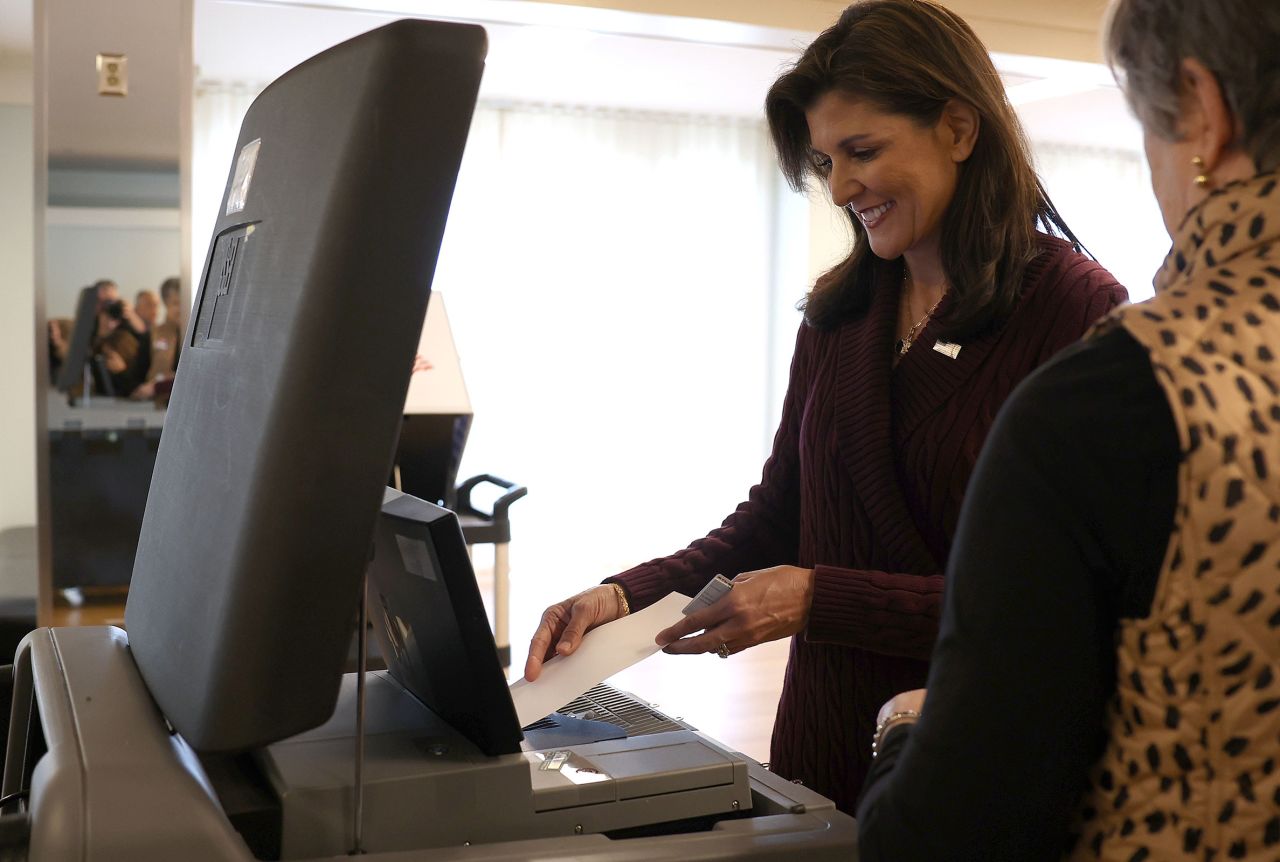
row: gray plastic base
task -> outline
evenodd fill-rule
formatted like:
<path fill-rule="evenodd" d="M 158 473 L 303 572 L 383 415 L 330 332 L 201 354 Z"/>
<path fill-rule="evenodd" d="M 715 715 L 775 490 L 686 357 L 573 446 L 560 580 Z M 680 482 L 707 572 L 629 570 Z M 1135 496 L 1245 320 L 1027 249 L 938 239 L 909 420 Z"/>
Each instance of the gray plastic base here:
<path fill-rule="evenodd" d="M 690 729 L 544 751 L 487 757 L 382 672 L 368 677 L 364 778 L 364 849 L 369 852 L 483 844 L 531 838 L 581 835 L 744 811 L 752 806 L 746 758 L 723 749 Z M 282 859 L 296 859 L 340 853 L 352 847 L 355 678 L 350 674 L 344 681 L 334 718 L 319 728 L 265 748 L 260 762 L 283 805 Z"/>
<path fill-rule="evenodd" d="M 600 742 L 577 755 L 601 760 L 611 769 L 615 797 L 640 794 L 612 805 L 589 805 L 590 794 L 602 792 L 583 785 L 576 798 L 555 781 L 536 782 L 530 755 L 516 755 L 480 763 L 460 747 L 438 755 L 414 742 L 433 738 L 402 732 L 411 712 L 391 684 L 385 681 L 370 685 L 370 762 L 384 762 L 365 771 L 389 790 L 373 791 L 366 800 L 365 836 L 398 844 L 409 829 L 454 840 L 467 833 L 472 846 L 449 843 L 447 847 L 400 844 L 404 849 L 370 853 L 369 858 L 387 862 L 627 862 L 641 859 L 734 860 L 856 860 L 856 824 L 823 797 L 775 776 L 740 755 L 732 755 L 694 732 L 666 734 L 678 752 L 697 751 L 700 762 L 689 770 L 702 781 L 706 799 L 725 799 L 725 787 L 737 787 L 739 765 L 746 765 L 751 800 L 750 816 L 720 821 L 706 831 L 615 840 L 588 830 L 589 815 L 630 820 L 645 805 L 652 810 L 651 823 L 670 817 L 673 806 L 652 795 L 645 769 L 635 770 L 627 749 Z M 48 748 L 36 763 L 30 781 L 31 859 L 248 862 L 254 858 L 217 801 L 196 756 L 181 738 L 171 734 L 140 678 L 130 652 L 127 635 L 117 628 L 37 629 L 20 645 L 16 661 L 14 718 L 5 770 L 5 793 L 19 789 L 25 752 L 27 716 L 37 718 Z M 282 749 L 266 757 L 280 765 L 281 774 L 318 778 L 331 769 L 334 786 L 351 781 L 350 733 L 341 720 L 274 747 Z M 342 836 L 349 829 L 350 803 L 339 803 L 340 812 L 329 811 L 331 790 L 297 809 L 315 819 L 285 825 L 293 851 L 310 852 L 297 835 L 312 829 L 318 836 Z M 448 797 L 396 796 L 391 792 L 395 769 L 408 778 L 438 757 L 451 764 L 430 766 L 437 775 L 447 775 Z M 290 858 L 335 861 L 349 858 L 344 851 L 317 848 L 315 855 Z M 546 831 L 516 837 L 512 823 L 548 824 Z M 706 780 L 726 769 L 735 773 L 734 784 L 717 784 Z M 584 834 L 561 831 L 564 825 L 582 823 Z M 651 745 L 658 735 L 631 741 Z M 282 800 L 287 809 L 301 798 Z"/>

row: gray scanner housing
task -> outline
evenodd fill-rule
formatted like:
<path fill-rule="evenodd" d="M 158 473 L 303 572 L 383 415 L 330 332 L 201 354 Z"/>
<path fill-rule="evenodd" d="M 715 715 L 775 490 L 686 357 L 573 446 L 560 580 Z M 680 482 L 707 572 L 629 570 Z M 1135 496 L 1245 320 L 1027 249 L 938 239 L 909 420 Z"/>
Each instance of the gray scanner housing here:
<path fill-rule="evenodd" d="M 714 814 L 732 814 L 752 806 L 747 760 L 689 729 L 601 742 L 569 748 L 486 757 L 473 744 L 439 719 L 388 675 L 370 674 L 367 690 L 364 845 L 370 852 L 465 845 L 603 832 Z M 282 858 L 296 859 L 342 853 L 353 843 L 350 806 L 354 741 L 355 678 L 346 677 L 334 718 L 322 727 L 267 747 L 259 754 L 265 771 L 283 804 Z"/>
<path fill-rule="evenodd" d="M 647 859 L 856 861 L 856 823 L 817 793 L 778 778 L 753 761 L 689 730 L 573 748 L 564 762 L 610 772 L 609 780 L 574 786 L 569 772 L 538 769 L 534 752 L 487 759 L 441 724 L 420 726 L 421 707 L 390 680 L 373 675 L 369 689 L 364 833 L 367 858 L 380 862 L 558 860 L 597 862 Z M 254 857 L 228 818 L 194 750 L 164 722 L 138 673 L 125 632 L 113 627 L 38 629 L 23 641 L 16 660 L 14 713 L 5 768 L 4 793 L 16 790 L 29 766 L 25 728 L 37 726 L 48 747 L 30 772 L 30 854 L 32 860 L 137 860 L 141 862 L 250 862 Z M 351 677 L 344 679 L 337 716 L 323 727 L 270 746 L 260 755 L 281 798 L 284 815 L 282 859 L 348 861 L 352 800 Z M 750 810 L 692 832 L 614 839 L 601 833 L 635 823 L 659 824 L 709 811 L 732 811 L 749 799 Z"/>

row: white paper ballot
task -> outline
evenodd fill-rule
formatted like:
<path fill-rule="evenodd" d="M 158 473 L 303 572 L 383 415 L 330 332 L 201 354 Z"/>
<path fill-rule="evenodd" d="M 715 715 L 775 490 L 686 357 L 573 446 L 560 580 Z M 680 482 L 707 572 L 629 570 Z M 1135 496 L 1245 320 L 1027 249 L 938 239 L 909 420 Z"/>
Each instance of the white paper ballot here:
<path fill-rule="evenodd" d="M 661 648 L 653 641 L 658 632 L 672 625 L 683 617 L 683 608 L 691 601 L 690 597 L 674 592 L 649 607 L 589 631 L 571 656 L 555 655 L 544 664 L 539 678 L 531 683 L 522 677 L 511 684 L 510 690 L 521 727 L 531 724 L 571 701 L 605 679 L 656 653 Z"/>

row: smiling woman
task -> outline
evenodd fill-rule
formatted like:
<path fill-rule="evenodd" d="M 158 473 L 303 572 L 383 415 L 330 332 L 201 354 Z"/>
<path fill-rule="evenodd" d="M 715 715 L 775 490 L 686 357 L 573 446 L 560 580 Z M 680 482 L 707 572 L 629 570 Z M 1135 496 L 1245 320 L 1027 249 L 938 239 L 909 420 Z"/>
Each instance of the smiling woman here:
<path fill-rule="evenodd" d="M 960 165 L 971 156 L 978 133 L 977 115 L 970 105 L 957 101 L 947 102 L 936 124 L 924 125 L 904 116 L 879 110 L 873 102 L 832 91 L 821 96 L 805 113 L 810 132 L 816 168 L 827 178 L 833 202 L 857 216 L 867 234 L 872 251 L 881 259 L 893 259 L 904 254 L 937 256 L 942 220 L 956 189 Z"/>
<path fill-rule="evenodd" d="M 536 678 L 545 656 L 573 653 L 586 630 L 653 603 L 674 589 L 692 596 L 719 572 L 736 580 L 727 597 L 658 635 L 668 652 L 732 654 L 768 641 L 791 637 L 790 659 L 772 740 L 773 770 L 821 792 L 851 812 L 868 765 L 876 709 L 891 693 L 922 683 L 938 625 L 945 565 L 970 472 L 999 407 L 1018 382 L 1126 296 L 1110 275 L 1065 240 L 1036 231 L 1037 221 L 1071 237 L 1040 188 L 1021 132 L 984 47 L 964 22 L 938 5 L 916 0 L 869 0 L 852 5 L 770 89 L 765 108 L 783 173 L 798 190 L 811 175 L 827 183 L 834 203 L 845 208 L 855 232 L 855 248 L 808 294 L 782 417 L 761 481 L 718 529 L 681 552 L 645 563 L 548 609 L 532 641 L 525 675 Z"/>
<path fill-rule="evenodd" d="M 979 130 L 977 113 L 970 104 L 954 100 L 946 102 L 935 124 L 919 123 L 909 117 L 879 110 L 873 102 L 830 90 L 804 112 L 811 135 L 815 169 L 827 179 L 833 203 L 849 212 L 864 230 L 871 252 L 882 261 L 903 257 L 908 280 L 900 315 L 900 326 L 907 329 L 897 343 L 898 356 L 907 352 L 920 328 L 936 310 L 945 291 L 945 279 L 939 270 L 941 234 L 946 213 L 955 195 L 961 166 L 972 154 Z"/>
<path fill-rule="evenodd" d="M 820 325 L 868 307 L 871 271 L 907 252 L 906 266 L 916 283 L 907 291 L 921 311 L 934 305 L 947 285 L 954 297 L 938 313 L 939 332 L 952 341 L 973 334 L 1010 313 L 1021 291 L 1024 268 L 1035 255 L 1036 224 L 1077 244 L 1035 175 L 1025 137 L 985 48 L 961 18 L 935 4 L 865 3 L 852 5 L 838 23 L 815 41 L 802 61 L 770 89 L 766 107 L 783 171 L 797 190 L 812 176 L 828 184 L 834 204 L 847 207 L 856 240 L 851 254 L 822 281 L 808 298 L 808 318 Z M 892 246 L 903 227 L 894 227 L 887 237 L 865 216 L 889 217 L 873 209 L 896 202 L 886 196 L 885 182 L 907 184 L 904 202 L 912 209 L 892 221 L 911 223 L 908 245 Z M 856 31 L 857 50 L 845 50 Z M 889 164 L 876 168 L 872 164 L 883 155 Z"/>

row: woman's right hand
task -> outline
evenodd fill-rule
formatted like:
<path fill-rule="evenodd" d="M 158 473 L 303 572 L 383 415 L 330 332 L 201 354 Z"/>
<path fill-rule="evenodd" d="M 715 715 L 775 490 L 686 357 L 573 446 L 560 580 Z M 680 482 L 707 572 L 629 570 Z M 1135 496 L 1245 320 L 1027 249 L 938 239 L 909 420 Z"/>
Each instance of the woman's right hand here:
<path fill-rule="evenodd" d="M 617 591 L 611 584 L 604 584 L 584 591 L 548 608 L 543 614 L 540 624 L 531 641 L 525 669 L 525 679 L 532 682 L 539 676 L 544 662 L 555 655 L 570 655 L 577 649 L 587 631 L 621 617 L 624 612 Z"/>

